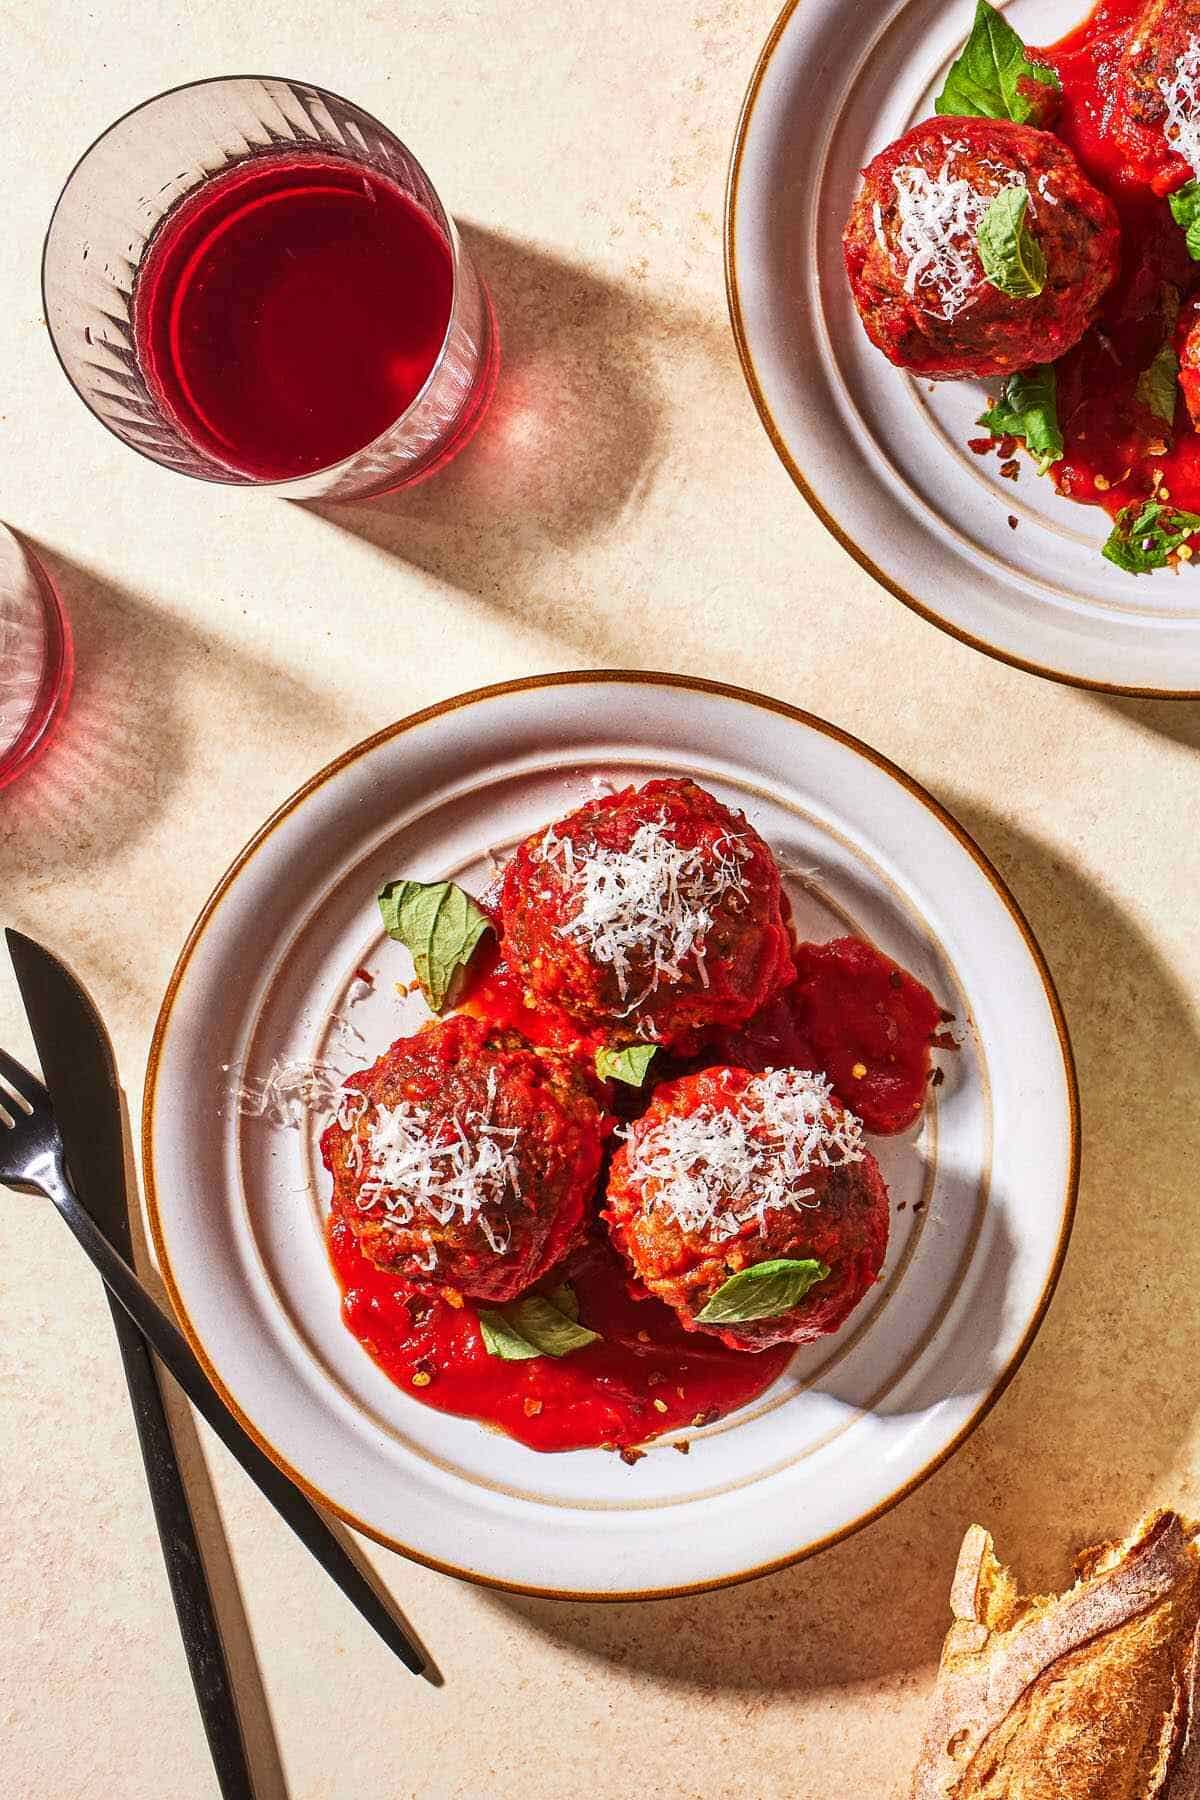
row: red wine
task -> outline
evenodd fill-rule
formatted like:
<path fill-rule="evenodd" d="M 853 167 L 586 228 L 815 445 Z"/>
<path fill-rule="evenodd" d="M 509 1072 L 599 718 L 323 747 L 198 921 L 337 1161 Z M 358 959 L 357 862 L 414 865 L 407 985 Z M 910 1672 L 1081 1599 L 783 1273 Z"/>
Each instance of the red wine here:
<path fill-rule="evenodd" d="M 396 421 L 420 390 L 442 346 L 451 311 L 453 280 L 450 245 L 438 227 L 399 187 L 364 165 L 329 156 L 288 154 L 259 158 L 209 182 L 166 217 L 138 273 L 134 304 L 136 350 L 150 389 L 181 432 L 210 457 L 256 480 L 286 480 L 331 464 L 363 448 Z"/>

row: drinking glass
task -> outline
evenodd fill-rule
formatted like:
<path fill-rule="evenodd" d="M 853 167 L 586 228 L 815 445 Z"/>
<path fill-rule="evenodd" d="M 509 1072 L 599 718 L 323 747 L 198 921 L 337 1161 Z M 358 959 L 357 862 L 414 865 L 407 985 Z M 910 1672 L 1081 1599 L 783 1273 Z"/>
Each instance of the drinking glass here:
<path fill-rule="evenodd" d="M 429 179 L 409 150 L 381 123 L 349 101 L 311 84 L 278 78 L 237 77 L 206 80 L 165 92 L 139 106 L 112 125 L 83 156 L 69 177 L 51 219 L 42 262 L 45 314 L 58 359 L 75 389 L 97 418 L 129 446 L 164 466 L 208 482 L 259 487 L 284 497 L 342 499 L 382 493 L 431 475 L 464 445 L 482 414 L 494 384 L 498 340 L 486 291 Z M 309 155 L 364 165 L 397 187 L 429 220 L 448 245 L 452 279 L 449 319 L 439 352 L 412 402 L 379 436 L 329 465 L 286 479 L 260 479 L 218 459 L 186 433 L 149 378 L 133 325 L 138 274 L 162 224 L 207 184 L 258 159 L 286 157 L 290 165 Z"/>
<path fill-rule="evenodd" d="M 49 741 L 69 696 L 74 671 L 70 630 L 56 590 L 42 565 L 8 528 L 0 524 L 0 789 L 28 768 Z"/>

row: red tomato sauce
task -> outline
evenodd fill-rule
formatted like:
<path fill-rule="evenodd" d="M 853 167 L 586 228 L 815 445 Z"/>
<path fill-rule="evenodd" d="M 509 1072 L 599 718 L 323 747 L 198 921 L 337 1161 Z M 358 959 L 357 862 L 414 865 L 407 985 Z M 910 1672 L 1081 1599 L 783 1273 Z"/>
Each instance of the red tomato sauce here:
<path fill-rule="evenodd" d="M 363 1257 L 346 1222 L 331 1216 L 327 1229 L 331 1261 L 342 1291 L 343 1318 L 350 1331 L 391 1379 L 426 1405 L 488 1424 L 538 1451 L 611 1448 L 636 1461 L 635 1447 L 658 1435 L 711 1423 L 757 1398 L 778 1378 L 795 1352 L 791 1343 L 752 1353 L 683 1327 L 669 1307 L 642 1293 L 633 1293 L 623 1265 L 599 1224 L 584 1248 L 553 1274 L 574 1287 L 582 1322 L 602 1339 L 564 1357 L 503 1361 L 485 1350 L 474 1303 L 417 1289 Z M 728 1061 L 753 1069 L 789 1065 L 825 1069 L 838 1096 L 874 1133 L 904 1130 L 918 1117 L 931 1079 L 931 1047 L 951 1042 L 938 1032 L 948 1017 L 922 984 L 868 943 L 850 938 L 794 946 L 798 981 L 741 1029 L 716 1035 L 693 1067 Z M 493 944 L 478 959 L 462 1010 L 547 1048 L 573 1053 L 591 1070 L 603 1033 L 582 1034 L 578 1022 L 550 1007 L 531 1011 Z M 644 1090 L 608 1083 L 608 1105 L 628 1119 L 644 1109 L 655 1083 L 680 1072 L 682 1064 L 659 1053 Z"/>
<path fill-rule="evenodd" d="M 1062 81 L 1063 106 L 1054 131 L 1074 151 L 1091 180 L 1109 195 L 1117 209 L 1122 227 L 1122 269 L 1097 318 L 1080 343 L 1057 363 L 1059 421 L 1066 454 L 1050 471 L 1060 494 L 1103 508 L 1112 515 L 1153 496 L 1175 508 L 1200 511 L 1200 440 L 1179 394 L 1171 427 L 1135 397 L 1138 381 L 1169 335 L 1161 304 L 1164 284 L 1177 289 L 1182 302 L 1200 282 L 1200 266 L 1188 257 L 1183 230 L 1174 221 L 1166 199 L 1153 191 L 1109 134 L 1116 68 L 1145 0 L 1104 0 L 1079 27 L 1054 46 L 1031 53 L 1054 67 Z"/>
<path fill-rule="evenodd" d="M 867 941 L 849 936 L 822 944 L 800 943 L 794 951 L 797 981 L 739 1031 L 727 1033 L 712 1048 L 715 1055 L 735 1066 L 756 1070 L 789 1065 L 824 1071 L 839 1101 L 860 1118 L 867 1132 L 889 1136 L 910 1128 L 922 1113 L 932 1073 L 931 1049 L 954 1047 L 943 1028 L 951 1021 L 924 985 Z"/>
<path fill-rule="evenodd" d="M 599 1447 L 630 1451 L 658 1434 L 710 1423 L 756 1398 L 781 1374 L 795 1351 L 790 1344 L 753 1355 L 728 1348 L 715 1338 L 685 1331 L 671 1310 L 653 1298 L 633 1298 L 617 1255 L 598 1234 L 560 1272 L 574 1287 L 582 1319 L 602 1339 L 562 1358 L 542 1357 L 508 1363 L 485 1350 L 475 1309 L 468 1300 L 458 1306 L 412 1288 L 363 1259 L 347 1224 L 333 1218 L 329 1232 L 330 1253 L 343 1293 L 343 1316 L 349 1329 L 389 1377 L 429 1406 L 490 1424 L 533 1449 L 550 1452 Z"/>

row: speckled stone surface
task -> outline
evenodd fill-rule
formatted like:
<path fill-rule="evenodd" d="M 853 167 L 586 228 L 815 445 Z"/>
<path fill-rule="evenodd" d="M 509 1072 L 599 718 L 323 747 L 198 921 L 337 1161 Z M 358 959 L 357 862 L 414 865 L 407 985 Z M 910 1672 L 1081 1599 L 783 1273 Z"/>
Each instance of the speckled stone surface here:
<path fill-rule="evenodd" d="M 313 769 L 374 727 L 474 684 L 556 667 L 626 665 L 716 675 L 813 707 L 903 764 L 959 815 L 1015 887 L 1058 977 L 1078 1053 L 1086 1139 L 1079 1222 L 1059 1295 L 1033 1352 L 994 1413 L 950 1465 L 874 1527 L 805 1566 L 723 1594 L 635 1607 L 578 1607 L 477 1591 L 372 1549 L 373 1560 L 429 1646 L 445 1685 L 417 1683 L 401 1672 L 212 1443 L 184 1440 L 196 1476 L 202 1447 L 231 1559 L 218 1572 L 266 1800 L 633 1799 L 900 1800 L 915 1751 L 962 1527 L 978 1517 L 1032 1585 L 1061 1580 L 1073 1545 L 1120 1530 L 1157 1499 L 1200 1511 L 1195 1372 L 1200 1363 L 1200 1055 L 1200 707 L 1090 697 L 1004 668 L 943 636 L 885 595 L 820 528 L 777 463 L 742 384 L 724 310 L 719 219 L 730 136 L 773 0 L 670 0 L 535 8 L 501 0 L 183 6 L 34 0 L 6 16 L 5 225 L 0 270 L 0 514 L 34 541 L 64 592 L 79 637 L 80 685 L 68 726 L 38 772 L 0 799 L 0 914 L 72 957 L 109 1018 L 135 1115 L 155 1009 L 178 947 L 207 892 L 250 832 Z M 467 229 L 499 311 L 506 361 L 495 413 L 459 465 L 406 498 L 321 510 L 207 490 L 141 462 L 91 421 L 58 373 L 40 316 L 38 261 L 45 220 L 72 160 L 111 119 L 154 91 L 197 76 L 248 69 L 308 77 L 358 99 L 412 143 Z M 216 1792 L 171 1609 L 100 1289 L 46 1205 L 0 1195 L 0 1791 L 16 1800 L 209 1800 Z M 29 1051 L 8 968 L 0 969 L 0 1044 Z"/>

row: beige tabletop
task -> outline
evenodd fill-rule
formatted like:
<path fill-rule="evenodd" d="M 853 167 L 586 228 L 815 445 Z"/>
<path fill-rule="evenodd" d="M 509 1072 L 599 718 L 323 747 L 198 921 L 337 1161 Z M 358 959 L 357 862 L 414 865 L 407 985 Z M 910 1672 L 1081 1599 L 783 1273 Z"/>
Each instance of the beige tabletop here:
<path fill-rule="evenodd" d="M 1011 881 L 1058 978 L 1079 1060 L 1086 1144 L 1078 1224 L 1058 1296 L 1029 1359 L 994 1412 L 952 1462 L 880 1522 L 807 1565 L 714 1595 L 636 1606 L 580 1606 L 485 1593 L 373 1549 L 372 1558 L 440 1666 L 443 1686 L 414 1681 L 381 1648 L 211 1439 L 202 1442 L 229 1554 L 219 1584 L 269 1800 L 725 1798 L 879 1800 L 902 1794 L 946 1617 L 946 1590 L 963 1526 L 981 1519 L 1035 1585 L 1065 1578 L 1072 1547 L 1123 1528 L 1158 1500 L 1200 1510 L 1195 1374 L 1200 1364 L 1200 801 L 1200 707 L 1096 697 L 1007 669 L 946 637 L 888 597 L 825 533 L 776 461 L 743 384 L 726 319 L 720 249 L 723 185 L 732 127 L 774 0 L 562 0 L 550 9 L 507 0 L 309 0 L 309 5 L 31 0 L 5 14 L 4 240 L 0 250 L 0 514 L 34 541 L 61 587 L 78 634 L 79 690 L 66 728 L 39 770 L 0 799 L 0 915 L 71 957 L 110 1021 L 135 1116 L 151 1027 L 175 955 L 208 890 L 254 827 L 310 772 L 371 729 L 469 686 L 553 668 L 637 666 L 717 676 L 819 711 L 901 763 L 955 812 Z M 466 230 L 496 299 L 506 362 L 494 414 L 460 464 L 408 497 L 320 510 L 205 488 L 140 461 L 90 419 L 57 370 L 40 314 L 38 262 L 44 225 L 71 161 L 106 124 L 136 101 L 187 78 L 248 70 L 308 77 L 359 100 L 411 142 Z M 216 1791 L 179 1643 L 102 1292 L 48 1204 L 0 1196 L 0 1791 L 14 1800 L 208 1800 Z M 30 1043 L 7 968 L 0 970 L 0 1043 L 23 1055 Z"/>

